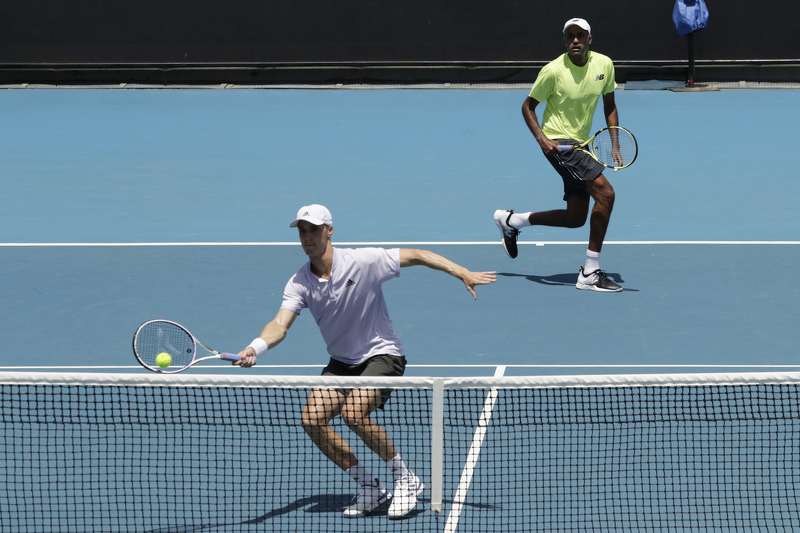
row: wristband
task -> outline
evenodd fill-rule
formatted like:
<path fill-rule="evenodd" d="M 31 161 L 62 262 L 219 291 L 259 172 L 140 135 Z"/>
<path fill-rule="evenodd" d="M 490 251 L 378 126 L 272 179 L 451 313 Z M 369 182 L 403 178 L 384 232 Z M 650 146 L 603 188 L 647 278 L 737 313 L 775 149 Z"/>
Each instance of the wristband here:
<path fill-rule="evenodd" d="M 267 342 L 262 339 L 263 338 L 258 337 L 251 342 L 248 346 L 249 347 L 253 348 L 256 354 L 256 357 L 259 357 L 268 351 L 269 348 Z"/>

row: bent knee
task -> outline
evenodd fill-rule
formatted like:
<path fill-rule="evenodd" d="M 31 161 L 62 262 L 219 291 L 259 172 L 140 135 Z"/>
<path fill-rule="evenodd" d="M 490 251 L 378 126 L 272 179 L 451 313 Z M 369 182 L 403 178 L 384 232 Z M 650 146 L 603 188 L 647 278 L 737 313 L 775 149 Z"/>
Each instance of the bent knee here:
<path fill-rule="evenodd" d="M 615 201 L 615 192 L 613 188 L 609 184 L 605 187 L 596 188 L 594 191 L 593 197 L 596 203 L 612 207 Z"/>
<path fill-rule="evenodd" d="M 311 432 L 316 430 L 321 427 L 328 425 L 328 420 L 312 416 L 304 412 L 300 420 L 301 425 L 303 429 L 307 432 Z"/>
<path fill-rule="evenodd" d="M 366 417 L 359 413 L 350 413 L 342 412 L 342 420 L 348 428 L 354 428 L 366 425 L 370 423 L 370 419 Z"/>

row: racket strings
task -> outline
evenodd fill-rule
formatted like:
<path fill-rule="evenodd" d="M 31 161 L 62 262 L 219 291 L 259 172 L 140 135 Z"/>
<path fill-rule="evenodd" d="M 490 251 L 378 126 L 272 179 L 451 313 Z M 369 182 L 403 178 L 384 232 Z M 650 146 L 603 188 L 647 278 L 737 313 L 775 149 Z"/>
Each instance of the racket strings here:
<path fill-rule="evenodd" d="M 157 367 L 156 358 L 162 352 L 168 353 L 172 359 L 170 367 L 185 367 L 193 361 L 195 350 L 194 340 L 189 333 L 178 325 L 167 322 L 151 322 L 141 327 L 136 336 L 135 346 L 137 354 L 143 363 L 153 368 Z"/>
<path fill-rule="evenodd" d="M 615 129 L 605 130 L 597 135 L 592 142 L 592 152 L 598 160 L 608 166 L 621 168 L 630 165 L 636 157 L 637 153 L 637 144 L 635 139 L 630 133 L 623 129 Z"/>

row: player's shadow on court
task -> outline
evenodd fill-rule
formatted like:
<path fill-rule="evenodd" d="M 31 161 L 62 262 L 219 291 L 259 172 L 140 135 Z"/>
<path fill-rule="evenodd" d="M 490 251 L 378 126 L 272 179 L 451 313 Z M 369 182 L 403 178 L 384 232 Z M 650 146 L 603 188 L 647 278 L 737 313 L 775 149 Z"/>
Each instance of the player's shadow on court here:
<path fill-rule="evenodd" d="M 170 527 L 150 531 L 147 533 L 186 533 L 203 531 L 216 528 L 246 525 L 255 525 L 265 523 L 280 516 L 299 511 L 311 513 L 342 513 L 352 499 L 350 495 L 332 494 L 320 494 L 298 499 L 282 507 L 274 509 L 259 517 L 237 523 L 215 524 L 204 524 Z M 386 503 L 371 513 L 376 516 L 387 514 L 389 504 Z"/>
<path fill-rule="evenodd" d="M 574 288 L 577 280 L 577 273 L 558 274 L 547 276 L 527 275 L 523 274 L 498 272 L 497 275 L 507 277 L 522 277 L 528 280 L 542 285 L 553 286 L 569 286 Z M 609 279 L 621 285 L 624 284 L 624 281 L 619 273 L 605 272 Z M 623 292 L 638 292 L 638 289 L 632 289 L 623 287 Z"/>
<path fill-rule="evenodd" d="M 333 513 L 340 516 L 352 500 L 352 495 L 342 494 L 320 494 L 298 499 L 280 508 L 274 509 L 263 515 L 253 519 L 236 523 L 218 524 L 204 524 L 168 527 L 149 531 L 148 533 L 187 533 L 205 531 L 225 527 L 248 525 L 255 525 L 266 523 L 275 518 L 298 511 L 309 513 Z M 408 520 L 420 515 L 430 508 L 430 498 L 419 498 L 417 507 L 400 520 Z M 377 517 L 387 517 L 390 500 L 377 508 L 364 518 Z M 485 504 L 479 504 L 463 503 L 464 506 L 486 509 L 492 509 L 496 506 Z M 445 500 L 444 504 L 451 504 L 454 502 Z"/>
<path fill-rule="evenodd" d="M 352 501 L 352 495 L 330 494 L 323 494 L 299 499 L 281 508 L 273 510 L 250 521 L 242 522 L 242 524 L 258 524 L 266 522 L 273 518 L 300 510 L 309 513 L 331 513 L 342 514 L 344 510 Z M 420 498 L 416 507 L 400 520 L 412 519 L 430 509 L 430 498 Z M 391 501 L 387 501 L 370 513 L 367 517 L 386 517 Z M 464 503 L 463 506 L 481 508 L 493 508 L 492 505 Z M 445 500 L 442 503 L 449 504 L 454 502 Z"/>

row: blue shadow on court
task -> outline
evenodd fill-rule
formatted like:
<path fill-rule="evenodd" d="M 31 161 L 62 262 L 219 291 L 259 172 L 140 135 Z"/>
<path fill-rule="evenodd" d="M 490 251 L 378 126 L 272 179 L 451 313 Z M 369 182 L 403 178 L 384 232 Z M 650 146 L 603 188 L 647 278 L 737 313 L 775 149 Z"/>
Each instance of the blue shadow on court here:
<path fill-rule="evenodd" d="M 553 286 L 569 286 L 574 288 L 576 281 L 576 274 L 573 272 L 562 274 L 557 274 L 546 276 L 531 275 L 512 273 L 497 272 L 497 275 L 507 277 L 522 277 L 528 280 L 542 285 Z M 606 272 L 607 276 L 612 280 L 620 285 L 624 284 L 621 274 Z M 638 292 L 638 289 L 623 288 L 623 292 Z"/>
<path fill-rule="evenodd" d="M 323 494 L 305 498 L 301 498 L 279 509 L 273 510 L 257 518 L 241 524 L 256 524 L 265 522 L 272 518 L 296 511 L 310 505 L 304 512 L 329 513 L 342 513 L 346 507 L 352 500 L 351 495 L 342 495 Z M 430 502 L 430 498 L 419 498 L 418 506 L 402 519 L 406 520 L 424 513 Z M 389 500 L 367 515 L 372 517 L 387 516 L 390 504 Z M 484 509 L 495 508 L 495 506 L 485 504 L 463 503 L 464 506 Z M 444 500 L 444 504 L 452 504 L 452 501 Z"/>
<path fill-rule="evenodd" d="M 320 494 L 318 495 L 301 498 L 281 508 L 275 509 L 259 517 L 249 521 L 243 522 L 243 524 L 256 524 L 261 523 L 273 518 L 305 508 L 303 511 L 311 513 L 341 513 L 351 500 L 351 495 L 335 494 Z M 388 505 L 379 507 L 373 514 L 377 514 L 382 511 L 385 515 Z"/>
<path fill-rule="evenodd" d="M 166 527 L 148 531 L 148 533 L 188 533 L 215 529 L 225 527 L 247 525 L 256 525 L 268 522 L 272 519 L 301 510 L 308 513 L 334 513 L 339 516 L 352 499 L 351 495 L 337 494 L 321 494 L 298 499 L 288 505 L 271 511 L 261 516 L 243 522 L 223 524 L 202 524 Z M 418 507 L 404 517 L 400 521 L 412 519 L 424 513 L 429 506 L 431 499 L 421 498 L 418 503 Z M 386 517 L 391 502 L 386 502 L 362 519 Z M 466 507 L 485 509 L 500 508 L 492 505 L 475 503 L 462 503 Z M 443 503 L 452 505 L 453 501 L 444 500 Z"/>

